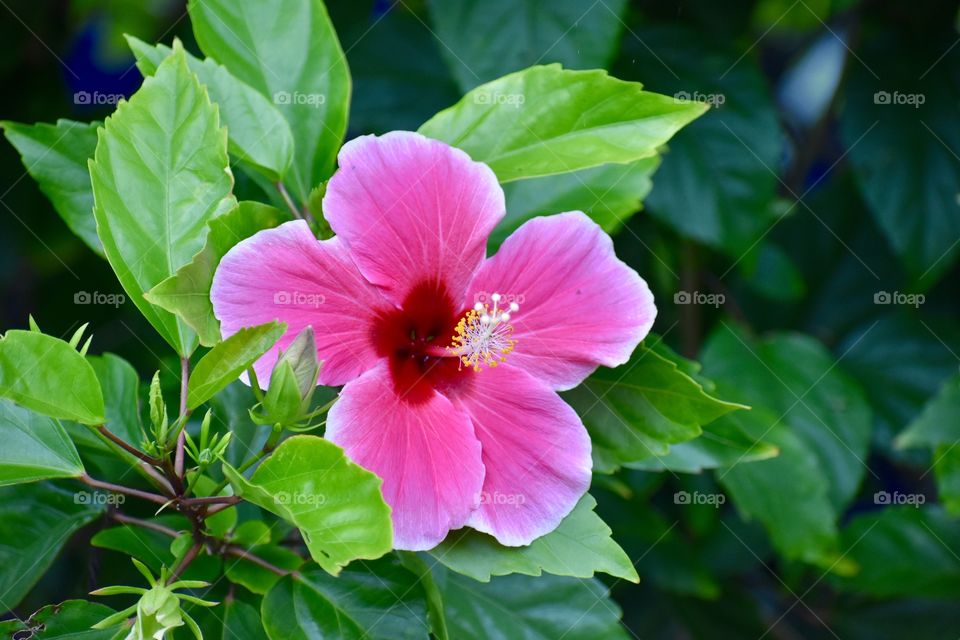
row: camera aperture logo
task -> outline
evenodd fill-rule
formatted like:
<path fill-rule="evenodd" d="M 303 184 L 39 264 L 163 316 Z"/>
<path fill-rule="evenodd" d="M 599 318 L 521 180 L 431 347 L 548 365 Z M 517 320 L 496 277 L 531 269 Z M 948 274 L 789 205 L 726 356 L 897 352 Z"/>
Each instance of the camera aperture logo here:
<path fill-rule="evenodd" d="M 79 305 L 108 305 L 116 308 L 125 303 L 126 298 L 123 294 L 115 293 L 102 293 L 97 291 L 91 292 L 83 291 L 79 291 L 74 294 L 73 303 Z"/>
<path fill-rule="evenodd" d="M 316 308 L 325 303 L 325 295 L 312 292 L 290 291 L 278 291 L 274 293 L 273 302 L 275 306 L 310 307 Z"/>

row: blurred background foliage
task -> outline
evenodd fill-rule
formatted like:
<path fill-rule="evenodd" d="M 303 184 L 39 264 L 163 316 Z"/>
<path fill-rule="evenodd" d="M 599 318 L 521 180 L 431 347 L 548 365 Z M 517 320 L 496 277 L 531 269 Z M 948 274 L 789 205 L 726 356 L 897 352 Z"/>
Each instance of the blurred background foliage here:
<path fill-rule="evenodd" d="M 677 135 L 660 159 L 507 185 L 510 223 L 563 209 L 582 208 L 615 234 L 618 253 L 652 283 L 660 313 L 654 330 L 679 352 L 701 362 L 721 397 L 754 406 L 708 427 L 718 439 L 733 420 L 740 430 L 779 448 L 779 457 L 743 465 L 702 463 L 704 452 L 688 446 L 596 480 L 600 512 L 636 564 L 642 584 L 610 583 L 627 626 L 636 638 L 955 638 L 960 636 L 960 446 L 958 257 L 960 250 L 960 59 L 957 2 L 880 0 L 728 0 L 724 2 L 595 0 L 383 1 L 331 0 L 328 5 L 355 78 L 349 135 L 414 128 L 478 84 L 532 64 L 559 62 L 570 68 L 605 68 L 652 91 L 707 101 L 716 107 Z M 168 43 L 176 36 L 197 50 L 180 0 L 5 0 L 0 3 L 4 100 L 0 118 L 24 122 L 101 119 L 113 105 L 77 104 L 76 92 L 130 95 L 142 82 L 122 34 Z M 72 235 L 31 180 L 12 146 L 0 144 L 0 327 L 21 328 L 31 312 L 49 333 L 68 337 L 80 322 L 91 321 L 95 350 L 122 353 L 144 374 L 168 351 L 132 305 L 74 307 L 77 292 L 120 293 L 110 266 Z M 86 527 L 19 608 L 23 613 L 84 591 L 91 571 L 115 557 L 85 545 L 100 524 Z M 724 496 L 723 504 L 683 504 L 678 493 Z M 239 176 L 238 191 L 257 190 Z M 905 496 L 925 504 L 894 504 Z"/>

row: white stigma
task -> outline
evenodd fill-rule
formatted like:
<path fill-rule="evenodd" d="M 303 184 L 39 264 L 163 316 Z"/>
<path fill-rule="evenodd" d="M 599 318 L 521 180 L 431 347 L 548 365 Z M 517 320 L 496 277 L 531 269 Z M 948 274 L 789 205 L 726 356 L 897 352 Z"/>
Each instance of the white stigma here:
<path fill-rule="evenodd" d="M 511 313 L 519 312 L 519 305 L 515 302 L 511 302 L 508 307 L 509 311 L 500 308 L 501 294 L 493 293 L 490 297 L 493 303 L 492 308 L 484 303 L 479 302 L 457 323 L 452 345 L 448 348 L 459 357 L 462 365 L 470 366 L 476 371 L 480 371 L 482 366 L 494 367 L 505 360 L 507 355 L 514 349 L 517 341 L 512 339 L 513 327 L 507 323 L 511 317 Z"/>

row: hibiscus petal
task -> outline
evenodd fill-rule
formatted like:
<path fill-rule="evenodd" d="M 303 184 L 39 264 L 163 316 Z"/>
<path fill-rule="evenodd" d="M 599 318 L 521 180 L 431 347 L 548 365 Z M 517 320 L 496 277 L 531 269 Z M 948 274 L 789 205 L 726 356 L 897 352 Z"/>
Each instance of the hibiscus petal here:
<path fill-rule="evenodd" d="M 360 270 L 369 281 L 380 286 L 395 303 L 400 304 L 414 286 L 428 284 L 445 287 L 458 304 L 472 275 L 485 256 L 486 239 L 505 213 L 504 195 L 493 172 L 486 165 L 474 162 L 462 151 L 412 132 L 397 131 L 380 136 L 361 136 L 344 145 L 338 157 L 339 169 L 329 182 L 323 204 L 324 215 L 335 232 L 347 243 Z"/>
<path fill-rule="evenodd" d="M 656 315 L 656 308 L 647 284 L 637 273 L 616 257 L 611 239 L 600 227 L 580 211 L 532 219 L 524 224 L 505 241 L 496 255 L 484 262 L 469 289 L 469 301 L 488 301 L 493 292 L 503 296 L 501 305 L 514 299 L 521 306 L 511 319 L 517 344 L 507 360 L 561 390 L 575 387 L 599 365 L 615 367 L 626 362 L 637 345 L 648 334 Z"/>
<path fill-rule="evenodd" d="M 424 550 L 436 546 L 450 530 L 463 526 L 477 505 L 484 476 L 480 446 L 468 416 L 439 393 L 433 392 L 429 399 L 411 403 L 396 395 L 385 363 L 346 385 L 327 416 L 326 437 L 343 448 L 353 461 L 382 477 L 384 499 L 393 508 L 394 546 L 399 549 Z"/>
<path fill-rule="evenodd" d="M 567 516 L 590 486 L 592 466 L 590 439 L 579 417 L 553 390 L 524 371 L 506 364 L 479 372 L 452 400 L 471 416 L 477 436 L 482 446 L 482 458 L 486 472 L 480 506 L 473 514 L 467 525 L 495 536 L 503 545 L 524 546 L 555 528 Z"/>
<path fill-rule="evenodd" d="M 339 385 L 353 379 L 376 364 L 378 360 L 370 334 L 372 321 L 377 312 L 389 306 L 377 289 L 364 280 L 349 257 L 346 247 L 336 238 L 322 242 L 317 241 L 305 221 L 293 221 L 258 233 L 234 246 L 222 260 L 216 271 L 211 288 L 211 301 L 225 338 L 243 328 L 279 319 L 288 325 L 287 333 L 254 365 L 261 385 L 266 385 L 280 349 L 285 349 L 301 330 L 310 325 L 314 327 L 318 356 L 323 362 L 319 378 L 320 384 Z"/>

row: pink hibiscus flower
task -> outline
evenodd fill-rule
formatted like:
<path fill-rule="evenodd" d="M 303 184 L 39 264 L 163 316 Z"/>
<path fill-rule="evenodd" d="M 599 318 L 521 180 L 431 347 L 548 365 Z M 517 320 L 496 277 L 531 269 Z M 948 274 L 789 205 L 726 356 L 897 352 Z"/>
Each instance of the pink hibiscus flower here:
<path fill-rule="evenodd" d="M 306 325 L 313 325 L 321 367 L 320 384 L 345 386 L 327 418 L 326 437 L 343 448 L 351 459 L 383 478 L 383 496 L 393 511 L 395 548 L 414 550 L 432 549 L 453 529 L 468 526 L 490 534 L 505 545 L 525 545 L 556 527 L 589 488 L 592 467 L 590 439 L 579 417 L 556 393 L 574 387 L 598 366 L 623 364 L 651 327 L 657 313 L 647 283 L 615 256 L 610 238 L 583 213 L 573 212 L 532 219 L 519 228 L 492 257 L 486 258 L 487 237 L 505 214 L 504 195 L 492 171 L 459 150 L 411 132 L 394 132 L 381 136 L 364 136 L 345 144 L 339 155 L 339 169 L 329 182 L 323 204 L 324 214 L 337 237 L 318 242 L 304 221 L 295 221 L 261 232 L 235 246 L 220 262 L 210 295 L 225 338 L 243 327 L 281 319 L 289 331 L 255 366 L 260 380 L 267 380 L 278 355 Z"/>

